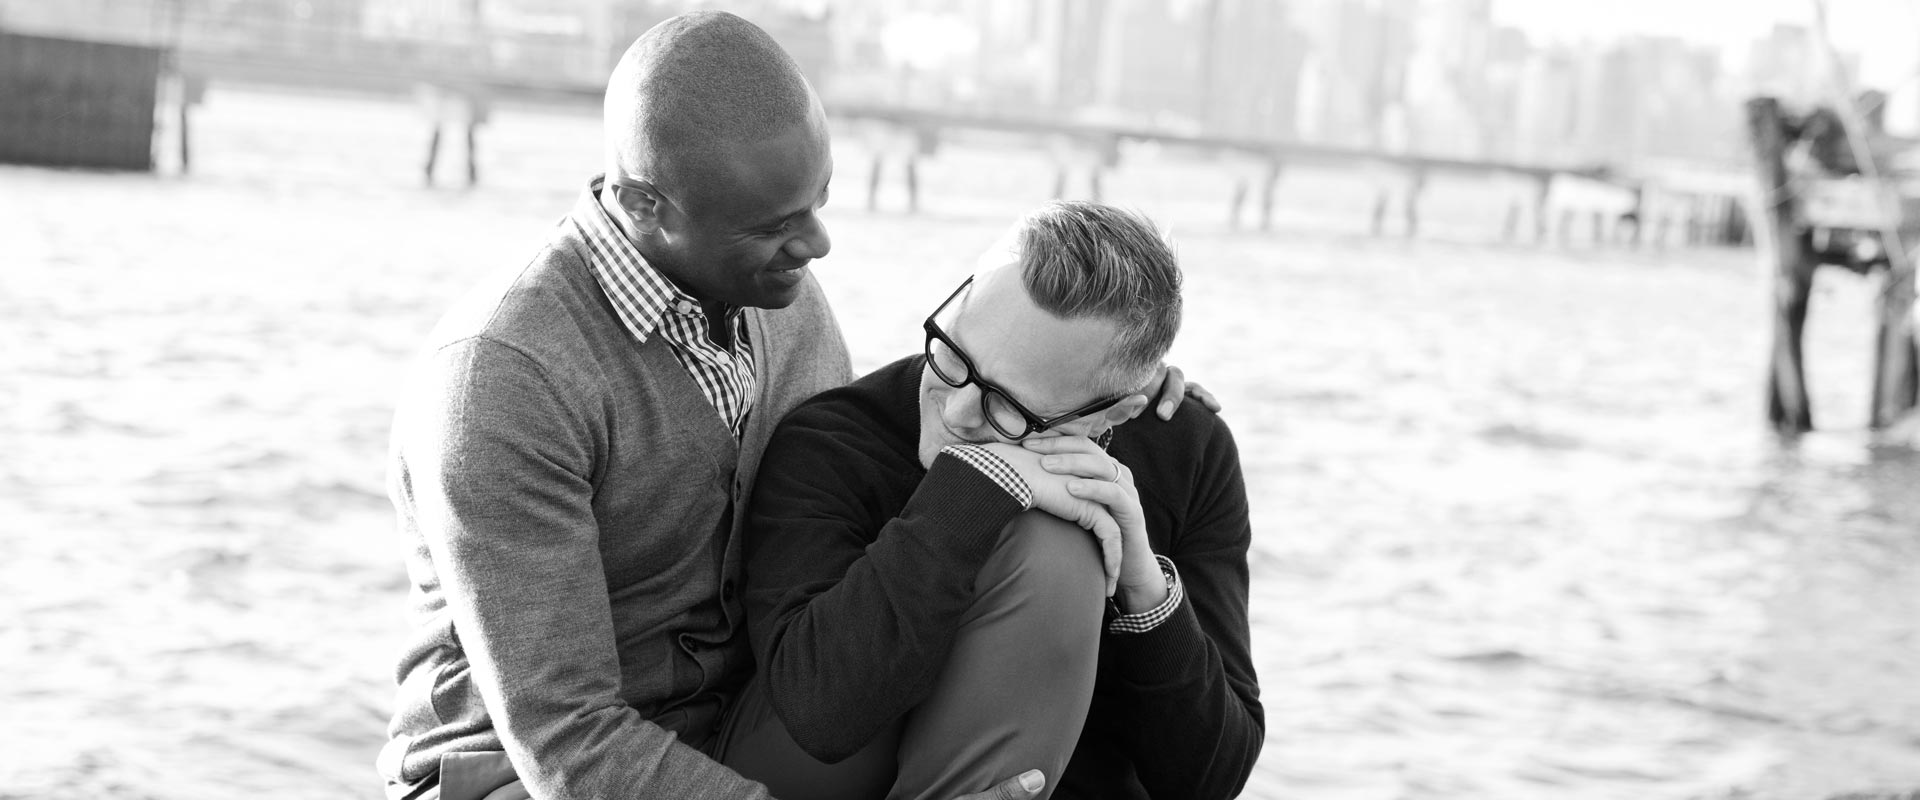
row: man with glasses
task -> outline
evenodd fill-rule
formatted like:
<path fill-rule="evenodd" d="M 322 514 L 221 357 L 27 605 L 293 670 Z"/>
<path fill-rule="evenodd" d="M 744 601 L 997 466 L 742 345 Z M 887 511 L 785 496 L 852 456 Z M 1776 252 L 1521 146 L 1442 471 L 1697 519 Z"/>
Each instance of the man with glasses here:
<path fill-rule="evenodd" d="M 1141 393 L 1172 341 L 1180 320 L 1179 269 L 1168 245 L 1145 219 L 1096 203 L 1052 203 L 1021 221 L 1003 258 L 989 259 L 926 319 L 926 350 L 801 404 L 778 428 L 767 448 L 748 517 L 746 608 L 759 673 L 722 733 L 721 759 L 784 798 L 939 798 L 1032 763 L 1059 780 L 1059 796 L 1113 798 L 1211 798 L 1237 795 L 1260 750 L 1264 727 L 1248 642 L 1248 505 L 1232 435 L 1217 415 L 1191 407 L 1170 421 L 1138 417 L 1148 401 Z"/>

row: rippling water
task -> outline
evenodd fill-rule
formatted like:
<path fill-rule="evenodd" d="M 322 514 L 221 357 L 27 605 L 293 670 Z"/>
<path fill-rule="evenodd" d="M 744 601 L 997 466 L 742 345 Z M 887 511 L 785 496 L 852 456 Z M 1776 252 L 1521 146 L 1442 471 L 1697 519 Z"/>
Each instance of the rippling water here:
<path fill-rule="evenodd" d="M 1823 274 L 1809 344 L 1819 433 L 1784 448 L 1760 424 L 1766 283 L 1748 251 L 1539 249 L 1486 243 L 1501 218 L 1489 186 L 1437 183 L 1427 239 L 1363 238 L 1367 197 L 1348 175 L 1288 173 L 1279 234 L 1231 233 L 1222 223 L 1233 164 L 1187 164 L 1140 154 L 1108 183 L 1109 199 L 1143 208 L 1173 227 L 1187 269 L 1189 316 L 1173 360 L 1221 396 L 1241 445 L 1255 511 L 1254 638 L 1269 723 L 1267 748 L 1247 796 L 1323 798 L 1816 798 L 1847 791 L 1920 788 L 1920 572 L 1920 457 L 1864 435 L 1871 282 Z M 198 119 L 194 176 L 119 176 L 0 167 L 0 586 L 0 753 L 0 797 L 377 796 L 370 760 L 382 736 L 405 587 L 381 482 L 390 388 L 439 311 L 479 272 L 525 258 L 596 160 L 596 125 L 587 116 L 505 109 L 482 135 L 484 186 L 473 191 L 419 188 L 414 160 L 424 132 L 404 105 L 215 91 Z M 917 347 L 917 323 L 1013 214 L 1043 199 L 1052 178 L 1034 155 L 959 147 L 922 169 L 929 214 L 861 211 L 866 162 L 854 136 L 840 140 L 834 255 L 818 266 L 863 369 Z"/>

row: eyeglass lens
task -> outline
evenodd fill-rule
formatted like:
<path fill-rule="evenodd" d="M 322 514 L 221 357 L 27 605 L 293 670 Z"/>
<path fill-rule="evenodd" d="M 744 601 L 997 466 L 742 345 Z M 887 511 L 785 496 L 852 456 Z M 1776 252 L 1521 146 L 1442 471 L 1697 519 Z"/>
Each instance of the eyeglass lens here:
<path fill-rule="evenodd" d="M 981 410 L 988 422 L 1001 434 L 1015 440 L 1023 438 L 1030 432 L 1027 419 L 1014 407 L 1006 396 L 999 391 L 974 382 L 981 394 Z M 966 360 L 943 341 L 936 337 L 929 337 L 926 355 L 929 363 L 938 377 L 956 389 L 974 381 Z"/>

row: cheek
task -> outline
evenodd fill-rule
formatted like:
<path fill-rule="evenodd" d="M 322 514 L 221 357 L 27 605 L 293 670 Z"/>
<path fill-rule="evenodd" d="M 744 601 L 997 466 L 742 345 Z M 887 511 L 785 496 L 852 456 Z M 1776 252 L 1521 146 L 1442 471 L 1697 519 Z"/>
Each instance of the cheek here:
<path fill-rule="evenodd" d="M 783 240 L 770 242 L 748 242 L 736 245 L 728 260 L 743 272 L 752 272 L 757 273 L 763 271 L 771 266 L 782 257 Z"/>
<path fill-rule="evenodd" d="M 924 418 L 930 419 L 939 417 L 951 391 L 943 385 L 937 388 L 923 388 L 921 395 L 921 405 Z M 937 378 L 931 381 L 931 383 L 939 383 Z"/>

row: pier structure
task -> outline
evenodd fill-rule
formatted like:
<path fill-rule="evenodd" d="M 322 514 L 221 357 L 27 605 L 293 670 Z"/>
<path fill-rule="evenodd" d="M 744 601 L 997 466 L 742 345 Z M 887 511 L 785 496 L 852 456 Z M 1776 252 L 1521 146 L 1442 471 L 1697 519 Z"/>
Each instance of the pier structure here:
<path fill-rule="evenodd" d="M 1460 135 L 1418 142 L 1409 74 L 1521 56 L 1435 46 L 1436 39 L 1485 29 L 1489 20 L 1463 17 L 1429 30 L 1384 9 L 1299 16 L 1255 0 L 1210 0 L 1182 13 L 1150 4 L 1124 8 L 1087 0 L 1062 0 L 1017 12 L 1006 9 L 916 15 L 918 26 L 866 13 L 824 17 L 776 5 L 743 3 L 820 83 L 831 113 L 867 148 L 867 206 L 918 212 L 929 190 L 925 163 L 945 145 L 984 136 L 1046 153 L 1052 195 L 1102 198 L 1115 171 L 1136 167 L 1143 152 L 1162 152 L 1222 166 L 1232 175 L 1220 198 L 1223 219 L 1231 228 L 1270 230 L 1290 176 L 1330 166 L 1366 186 L 1365 226 L 1378 236 L 1413 236 L 1430 226 L 1422 208 L 1438 184 L 1463 179 L 1496 185 L 1506 206 L 1487 211 L 1489 230 L 1512 242 L 1635 244 L 1742 242 L 1747 222 L 1726 181 L 1682 181 L 1666 170 L 1623 171 L 1618 163 L 1555 163 L 1549 149 L 1506 158 L 1465 157 Z M 606 69 L 635 34 L 672 12 L 669 4 L 610 2 L 520 14 L 475 0 L 429 0 L 376 4 L 353 0 L 235 6 L 176 0 L 71 0 L 58 4 L 0 0 L 0 25 L 16 32 L 133 43 L 159 53 L 159 114 L 184 170 L 192 167 L 194 110 L 209 86 L 227 83 L 361 91 L 412 101 L 420 108 L 420 176 L 431 186 L 446 171 L 480 182 L 487 148 L 483 126 L 497 109 L 528 102 L 597 106 Z M 1198 59 L 1164 58 L 1136 45 L 1145 40 L 1182 43 L 1208 55 Z M 1338 59 L 1309 60 L 1310 42 L 1341 42 Z M 938 80 L 942 74 L 973 86 L 976 96 L 964 102 Z M 1329 138 L 1332 131 L 1371 130 L 1350 140 Z M 1232 75 L 1275 75 L 1272 82 L 1235 81 Z M 1612 141 L 1599 127 L 1585 134 Z"/>
<path fill-rule="evenodd" d="M 1767 375 L 1767 418 L 1780 433 L 1792 436 L 1814 428 L 1802 344 L 1814 276 L 1821 267 L 1842 268 L 1881 279 L 1874 309 L 1876 320 L 1869 428 L 1888 429 L 1914 414 L 1920 381 L 1916 376 L 1914 255 L 1920 236 L 1920 189 L 1908 184 L 1913 177 L 1893 168 L 1896 155 L 1913 144 L 1885 135 L 1878 113 L 1885 96 L 1869 91 L 1841 106 L 1828 106 L 1795 113 L 1771 96 L 1752 98 L 1745 108 L 1754 161 L 1757 240 L 1772 283 L 1772 333 Z"/>

